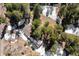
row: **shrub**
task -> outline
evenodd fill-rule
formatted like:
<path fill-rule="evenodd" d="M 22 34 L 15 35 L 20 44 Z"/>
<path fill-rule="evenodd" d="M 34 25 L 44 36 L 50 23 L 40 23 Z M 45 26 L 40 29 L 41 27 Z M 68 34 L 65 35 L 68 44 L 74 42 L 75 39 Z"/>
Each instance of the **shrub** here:
<path fill-rule="evenodd" d="M 0 24 L 3 23 L 7 22 L 6 21 L 5 19 L 1 18 L 0 19 Z"/>
<path fill-rule="evenodd" d="M 32 24 L 32 31 L 36 30 L 36 28 L 38 28 L 41 23 L 39 19 L 35 19 Z"/>

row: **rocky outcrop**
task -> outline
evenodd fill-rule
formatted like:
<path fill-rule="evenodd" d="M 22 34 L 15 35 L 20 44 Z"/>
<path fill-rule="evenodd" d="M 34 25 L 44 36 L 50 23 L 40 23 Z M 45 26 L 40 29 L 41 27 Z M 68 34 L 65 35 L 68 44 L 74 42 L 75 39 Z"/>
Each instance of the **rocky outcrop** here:
<path fill-rule="evenodd" d="M 0 17 L 5 18 L 6 8 L 4 5 L 4 4 L 1 3 L 0 6 Z"/>

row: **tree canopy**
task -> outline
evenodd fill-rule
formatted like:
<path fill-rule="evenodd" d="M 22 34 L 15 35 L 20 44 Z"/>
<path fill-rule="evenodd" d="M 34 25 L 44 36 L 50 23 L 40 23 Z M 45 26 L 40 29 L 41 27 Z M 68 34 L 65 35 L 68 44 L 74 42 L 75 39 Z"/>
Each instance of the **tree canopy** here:
<path fill-rule="evenodd" d="M 15 3 L 9 3 L 7 4 L 6 2 L 5 6 L 7 9 L 6 17 L 7 15 L 8 19 L 9 17 L 11 21 L 16 20 L 15 22 L 21 20 L 21 19 L 26 17 L 24 17 L 27 13 L 28 15 L 30 11 L 30 7 L 28 3 L 24 4 L 17 3 L 19 4 Z"/>
<path fill-rule="evenodd" d="M 72 24 L 75 26 L 77 26 L 77 20 L 79 20 L 78 17 L 79 19 L 79 10 L 78 12 L 79 8 L 79 4 L 71 4 L 73 3 L 69 4 L 68 3 L 66 4 L 61 4 L 59 15 L 61 17 L 63 17 L 62 22 L 62 26 L 65 28 L 67 28 L 67 25 Z"/>

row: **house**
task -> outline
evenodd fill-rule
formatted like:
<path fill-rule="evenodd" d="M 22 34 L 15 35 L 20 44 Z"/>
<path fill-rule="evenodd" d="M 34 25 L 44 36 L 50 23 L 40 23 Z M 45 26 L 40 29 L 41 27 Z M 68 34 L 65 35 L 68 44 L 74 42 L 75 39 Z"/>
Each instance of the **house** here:
<path fill-rule="evenodd" d="M 49 17 L 55 21 L 56 21 L 58 14 L 59 10 L 59 6 L 58 5 L 60 4 L 56 4 L 52 5 L 43 5 L 42 8 L 43 9 L 42 14 L 47 17 Z"/>
<path fill-rule="evenodd" d="M 72 25 L 68 25 L 68 27 L 65 31 L 65 33 L 73 34 L 74 35 L 79 36 L 79 27 L 75 27 L 71 24 Z"/>

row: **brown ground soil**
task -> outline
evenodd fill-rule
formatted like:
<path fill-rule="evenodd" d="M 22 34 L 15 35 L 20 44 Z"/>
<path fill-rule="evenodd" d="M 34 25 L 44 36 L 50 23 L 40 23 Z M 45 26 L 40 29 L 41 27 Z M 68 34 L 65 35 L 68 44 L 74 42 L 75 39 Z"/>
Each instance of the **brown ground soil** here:
<path fill-rule="evenodd" d="M 39 53 L 32 50 L 28 45 L 28 43 L 21 39 L 16 39 L 17 41 L 13 43 L 10 42 L 12 41 L 0 40 L 0 55 L 3 56 L 38 56 L 39 54 Z"/>
<path fill-rule="evenodd" d="M 40 19 L 42 24 L 40 25 L 43 25 L 47 20 L 49 22 L 49 26 L 53 26 L 51 27 L 55 28 L 56 22 L 52 19 L 48 17 L 41 15 Z"/>

